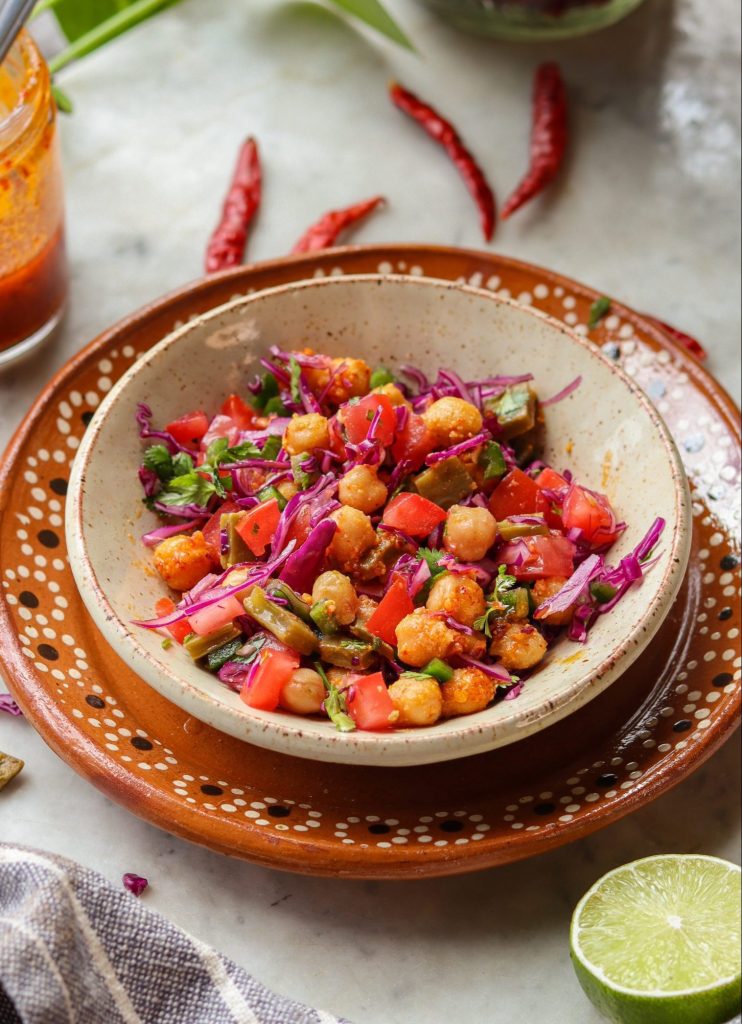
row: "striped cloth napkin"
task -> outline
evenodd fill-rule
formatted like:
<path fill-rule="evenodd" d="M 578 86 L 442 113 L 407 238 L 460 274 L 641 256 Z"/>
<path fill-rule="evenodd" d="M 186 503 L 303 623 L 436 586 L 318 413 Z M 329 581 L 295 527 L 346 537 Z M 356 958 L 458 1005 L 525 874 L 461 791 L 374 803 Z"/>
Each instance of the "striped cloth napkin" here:
<path fill-rule="evenodd" d="M 346 1024 L 331 1014 L 304 1006 L 273 993 L 232 962 L 148 909 L 133 894 L 115 887 L 95 872 L 66 859 L 19 846 L 0 844 L 0 1024 L 239 1024 Z"/>

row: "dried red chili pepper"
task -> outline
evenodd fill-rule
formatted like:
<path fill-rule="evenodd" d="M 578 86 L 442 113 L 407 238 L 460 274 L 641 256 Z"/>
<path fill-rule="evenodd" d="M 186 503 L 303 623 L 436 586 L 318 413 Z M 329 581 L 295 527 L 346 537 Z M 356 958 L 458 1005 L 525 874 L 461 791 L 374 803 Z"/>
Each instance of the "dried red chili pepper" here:
<path fill-rule="evenodd" d="M 230 267 L 242 264 L 249 227 L 260 205 L 262 184 L 262 175 L 257 142 L 250 136 L 241 146 L 232 179 L 223 205 L 221 218 L 209 241 L 206 252 L 205 269 L 208 274 Z"/>
<path fill-rule="evenodd" d="M 394 104 L 422 127 L 426 133 L 443 147 L 458 170 L 479 209 L 481 226 L 485 240 L 490 241 L 494 233 L 496 210 L 494 194 L 482 170 L 452 124 L 444 118 L 431 106 L 394 81 L 390 86 L 390 96 Z"/>
<path fill-rule="evenodd" d="M 651 315 L 643 314 L 644 318 L 658 327 L 672 338 L 677 343 L 683 348 L 699 360 L 705 360 L 708 356 L 707 351 L 696 338 Z"/>
<path fill-rule="evenodd" d="M 315 251 L 331 247 L 335 242 L 340 232 L 364 218 L 385 201 L 383 196 L 376 196 L 346 208 L 329 211 L 305 232 L 291 250 L 293 254 Z"/>
<path fill-rule="evenodd" d="M 533 100 L 533 116 L 530 149 L 530 165 L 524 177 L 505 203 L 501 216 L 505 219 L 540 192 L 555 178 L 563 159 L 567 142 L 567 113 L 566 92 L 558 65 L 554 63 L 544 63 L 537 69 L 534 81 Z"/>

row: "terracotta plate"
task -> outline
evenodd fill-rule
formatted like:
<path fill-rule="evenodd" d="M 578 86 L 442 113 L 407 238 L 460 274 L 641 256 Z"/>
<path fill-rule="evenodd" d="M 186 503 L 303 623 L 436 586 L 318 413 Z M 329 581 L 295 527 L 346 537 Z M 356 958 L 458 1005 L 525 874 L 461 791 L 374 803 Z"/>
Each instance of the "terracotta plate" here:
<path fill-rule="evenodd" d="M 217 732 L 166 702 L 133 674 L 105 643 L 82 606 L 67 563 L 62 524 L 70 461 L 96 405 L 134 359 L 181 322 L 237 295 L 288 281 L 339 273 L 396 272 L 466 281 L 541 308 L 583 334 L 595 292 L 545 270 L 489 254 L 427 247 L 398 246 L 345 249 L 245 268 L 191 286 L 143 310 L 106 333 L 66 365 L 38 399 L 12 441 L 0 471 L 0 617 L 7 682 L 31 721 L 57 753 L 106 793 L 156 825 L 214 849 L 283 869 L 329 875 L 388 878 L 454 873 L 519 859 L 580 837 L 643 804 L 687 775 L 725 740 L 738 722 L 740 705 L 739 476 L 738 415 L 730 399 L 697 363 L 639 316 L 617 304 L 590 337 L 647 391 L 674 432 L 693 488 L 694 540 L 687 578 L 672 611 L 652 645 L 618 682 L 580 711 L 534 737 L 478 757 L 418 768 L 390 769 L 313 763 L 266 751 Z"/>

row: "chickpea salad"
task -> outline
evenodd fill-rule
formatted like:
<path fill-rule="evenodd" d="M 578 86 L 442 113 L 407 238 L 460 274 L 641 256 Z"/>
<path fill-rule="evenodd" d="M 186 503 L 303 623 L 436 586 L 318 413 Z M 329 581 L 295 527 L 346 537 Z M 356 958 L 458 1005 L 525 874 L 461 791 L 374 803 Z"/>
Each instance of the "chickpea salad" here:
<path fill-rule="evenodd" d="M 442 719 L 479 712 L 498 701 L 515 699 L 558 635 L 583 643 L 595 619 L 609 612 L 655 562 L 653 554 L 666 523 L 657 518 L 639 545 L 612 567 L 604 556 L 624 530 L 606 497 L 541 461 L 546 409 L 579 387 L 579 377 L 558 394 L 539 401 L 529 374 L 465 381 L 452 370 L 440 369 L 434 381 L 412 366 L 373 369 L 357 357 L 333 358 L 308 349 L 285 351 L 274 347 L 243 395 L 229 395 L 217 413 L 194 410 L 157 430 L 147 405 L 137 408 L 138 431 L 145 444 L 139 474 L 146 504 L 165 523 L 141 538 L 152 551 L 154 568 L 175 595 L 157 601 L 155 617 L 135 624 L 164 633 L 163 648 L 175 643 L 255 709 L 328 717 L 340 731 L 426 727 Z"/>

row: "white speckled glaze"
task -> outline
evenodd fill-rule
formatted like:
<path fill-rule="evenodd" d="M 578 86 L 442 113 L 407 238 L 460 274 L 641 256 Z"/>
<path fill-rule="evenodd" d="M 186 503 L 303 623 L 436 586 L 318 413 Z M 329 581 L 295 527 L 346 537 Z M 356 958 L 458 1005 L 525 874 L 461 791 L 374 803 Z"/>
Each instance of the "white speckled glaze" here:
<path fill-rule="evenodd" d="M 673 602 L 686 568 L 690 545 L 688 485 L 676 448 L 663 422 L 640 390 L 589 343 L 549 317 L 486 292 L 458 284 L 394 276 L 368 275 L 308 281 L 267 290 L 220 307 L 176 330 L 138 361 L 112 389 L 88 427 L 73 467 L 67 509 L 67 538 L 74 577 L 94 620 L 114 649 L 154 688 L 190 714 L 240 739 L 297 756 L 330 761 L 391 766 L 429 763 L 478 753 L 510 743 L 545 727 L 586 703 L 613 682 L 649 643 Z M 655 567 L 610 614 L 597 621 L 586 646 L 559 639 L 517 700 L 502 702 L 478 714 L 442 722 L 428 729 L 339 734 L 329 722 L 250 709 L 215 677 L 195 666 L 177 645 L 164 652 L 159 634 L 132 626 L 131 620 L 147 616 L 167 588 L 148 567 L 150 555 L 138 538 L 156 522 L 143 508 L 136 471 L 141 453 L 134 417 L 137 402 L 148 402 L 159 425 L 193 407 L 216 408 L 228 392 L 240 390 L 271 343 L 286 347 L 302 343 L 334 355 L 352 354 L 393 367 L 408 360 L 430 371 L 450 365 L 467 379 L 490 374 L 532 372 L 539 395 L 550 397 L 580 373 L 584 382 L 568 398 L 547 409 L 546 458 L 558 468 L 569 467 L 583 483 L 607 492 L 628 528 L 610 554 L 613 563 L 636 545 L 657 514 L 668 520 Z"/>

